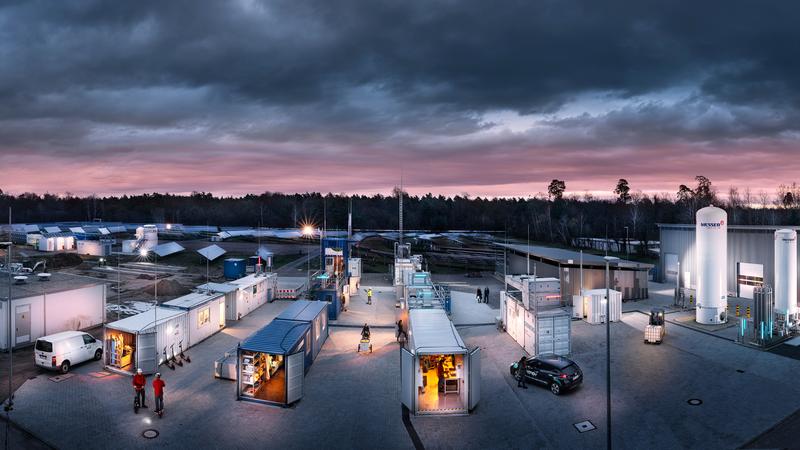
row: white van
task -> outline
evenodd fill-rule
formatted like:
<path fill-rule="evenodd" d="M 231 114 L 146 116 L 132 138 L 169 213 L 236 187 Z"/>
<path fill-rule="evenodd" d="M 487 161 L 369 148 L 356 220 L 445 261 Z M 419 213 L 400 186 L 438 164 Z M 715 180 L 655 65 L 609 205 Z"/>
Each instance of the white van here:
<path fill-rule="evenodd" d="M 78 364 L 90 360 L 100 360 L 102 356 L 102 341 L 96 339 L 88 333 L 77 331 L 66 331 L 36 339 L 34 355 L 36 365 L 45 369 L 58 370 L 63 373 L 67 373 L 72 365 Z"/>

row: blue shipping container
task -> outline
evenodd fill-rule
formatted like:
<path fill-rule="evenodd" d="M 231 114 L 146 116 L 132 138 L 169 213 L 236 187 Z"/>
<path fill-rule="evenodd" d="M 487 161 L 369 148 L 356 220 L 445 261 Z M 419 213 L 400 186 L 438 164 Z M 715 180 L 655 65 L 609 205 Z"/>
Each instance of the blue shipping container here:
<path fill-rule="evenodd" d="M 224 261 L 223 267 L 224 277 L 231 280 L 240 278 L 244 276 L 246 272 L 246 267 L 244 259 L 234 258 L 229 258 Z"/>

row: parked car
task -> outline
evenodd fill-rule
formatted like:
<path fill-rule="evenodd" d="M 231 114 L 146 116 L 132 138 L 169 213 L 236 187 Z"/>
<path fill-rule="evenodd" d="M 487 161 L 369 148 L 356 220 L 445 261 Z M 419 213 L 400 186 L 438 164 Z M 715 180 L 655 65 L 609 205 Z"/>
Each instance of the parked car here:
<path fill-rule="evenodd" d="M 62 373 L 67 373 L 72 366 L 90 360 L 100 360 L 102 356 L 102 343 L 88 333 L 77 331 L 67 331 L 43 337 L 36 340 L 34 354 L 35 364 L 40 367 L 51 370 L 58 370 Z"/>
<path fill-rule="evenodd" d="M 551 354 L 543 354 L 536 357 L 529 358 L 527 361 L 527 368 L 525 376 L 527 381 L 548 386 L 553 394 L 559 395 L 563 392 L 573 389 L 580 385 L 583 380 L 583 376 L 582 372 L 577 364 L 571 360 L 562 356 Z M 514 362 L 510 367 L 510 372 L 512 376 L 516 378 L 518 373 L 518 362 Z"/>

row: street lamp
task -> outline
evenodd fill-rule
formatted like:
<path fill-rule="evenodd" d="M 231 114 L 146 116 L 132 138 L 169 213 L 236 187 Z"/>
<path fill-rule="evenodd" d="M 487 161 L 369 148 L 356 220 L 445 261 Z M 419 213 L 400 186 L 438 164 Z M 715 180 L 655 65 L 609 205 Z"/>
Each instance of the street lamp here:
<path fill-rule="evenodd" d="M 611 357 L 610 320 L 610 270 L 609 268 L 610 262 L 620 259 L 612 256 L 605 256 L 606 294 L 606 312 L 606 344 L 607 348 L 606 375 L 606 389 L 607 403 L 606 408 L 607 418 L 607 448 L 611 449 L 612 445 L 611 422 L 611 369 L 610 365 Z"/>
<path fill-rule="evenodd" d="M 309 239 L 309 242 L 307 246 L 307 295 L 310 295 L 310 291 L 311 287 L 310 282 L 310 261 L 311 257 L 310 254 L 311 246 L 310 241 L 313 237 L 314 233 L 314 226 L 310 224 L 306 224 L 301 227 L 301 232 L 303 236 Z"/>
<path fill-rule="evenodd" d="M 629 246 L 629 228 L 630 227 L 626 226 L 624 228 L 626 232 L 626 237 L 625 241 L 626 249 L 626 257 L 629 258 L 630 258 Z"/>
<path fill-rule="evenodd" d="M 7 340 L 9 356 L 8 393 L 7 402 L 4 408 L 6 412 L 13 410 L 13 388 L 12 384 L 13 372 L 13 354 L 12 331 L 11 325 L 12 323 L 12 312 L 11 314 L 13 276 L 11 266 L 12 242 L 8 241 L 9 242 L 0 242 L 0 248 L 4 248 L 6 252 L 7 263 L 5 268 L 8 272 L 8 286 L 7 301 L 6 303 L 8 311 L 8 327 Z"/>

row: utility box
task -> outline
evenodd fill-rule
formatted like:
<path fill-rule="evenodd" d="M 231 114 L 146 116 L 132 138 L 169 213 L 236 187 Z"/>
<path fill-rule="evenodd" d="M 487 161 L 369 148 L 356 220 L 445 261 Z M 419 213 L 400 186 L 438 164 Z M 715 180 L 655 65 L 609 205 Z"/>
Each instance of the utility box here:
<path fill-rule="evenodd" d="M 605 323 L 606 317 L 606 305 L 605 301 L 606 291 L 605 289 L 590 290 L 585 292 L 583 304 L 584 306 L 584 316 L 587 322 L 591 324 L 598 324 Z M 622 295 L 619 291 L 611 290 L 609 292 L 610 299 L 609 312 L 611 322 L 616 322 L 621 320 L 621 311 Z"/>

